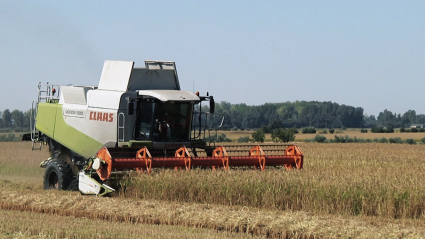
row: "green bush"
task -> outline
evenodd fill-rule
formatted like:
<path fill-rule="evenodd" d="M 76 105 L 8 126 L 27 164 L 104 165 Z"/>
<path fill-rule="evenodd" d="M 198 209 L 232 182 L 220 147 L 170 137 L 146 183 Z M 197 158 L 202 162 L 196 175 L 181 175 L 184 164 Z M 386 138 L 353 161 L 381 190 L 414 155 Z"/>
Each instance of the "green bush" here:
<path fill-rule="evenodd" d="M 329 128 L 329 133 L 332 134 L 336 131 L 332 128 L 330 130 Z"/>
<path fill-rule="evenodd" d="M 339 143 L 344 143 L 353 142 L 353 141 L 348 135 L 344 136 L 340 135 L 342 136 L 335 135 L 334 137 L 334 141 L 332 142 Z"/>
<path fill-rule="evenodd" d="M 0 142 L 9 142 L 18 141 L 19 139 L 18 137 L 17 139 L 13 133 L 8 133 L 10 134 L 1 134 L 0 137 Z"/>
<path fill-rule="evenodd" d="M 0 133 L 7 133 L 12 132 L 12 129 L 8 128 L 0 128 Z"/>
<path fill-rule="evenodd" d="M 393 127 L 387 127 L 387 128 L 375 126 L 375 128 L 374 126 L 371 130 L 372 133 L 394 133 L 394 131 Z"/>
<path fill-rule="evenodd" d="M 388 139 L 383 137 L 384 138 L 375 138 L 373 141 L 373 142 L 378 143 L 388 143 Z"/>
<path fill-rule="evenodd" d="M 385 138 L 381 138 L 380 140 L 379 138 L 379 143 L 388 143 L 388 140 Z"/>
<path fill-rule="evenodd" d="M 240 137 L 237 141 L 240 143 L 245 143 L 249 142 L 249 136 L 244 136 L 246 137 Z"/>
<path fill-rule="evenodd" d="M 362 133 L 367 133 L 368 131 L 368 130 L 363 128 L 359 131 Z"/>
<path fill-rule="evenodd" d="M 400 137 L 397 137 L 393 138 L 389 138 L 388 142 L 390 143 L 401 144 L 403 143 L 402 139 Z"/>
<path fill-rule="evenodd" d="M 314 134 L 316 133 L 316 129 L 313 127 L 306 127 L 302 129 L 302 133 L 305 134 Z"/>
<path fill-rule="evenodd" d="M 422 143 L 424 143 L 425 145 L 425 137 L 421 139 Z"/>
<path fill-rule="evenodd" d="M 13 132 L 21 132 L 24 130 L 20 127 L 17 127 L 13 129 Z"/>
<path fill-rule="evenodd" d="M 384 133 L 385 131 L 383 127 L 380 127 L 376 126 L 372 128 L 371 131 L 373 133 Z"/>
<path fill-rule="evenodd" d="M 321 135 L 316 135 L 314 139 L 312 140 L 315 142 L 322 143 L 326 142 L 327 138 L 325 136 Z"/>
<path fill-rule="evenodd" d="M 402 133 L 406 132 L 406 130 L 403 126 L 401 129 L 400 127 L 400 133 Z"/>
<path fill-rule="evenodd" d="M 412 128 L 409 130 L 413 133 L 417 133 L 418 131 L 418 129 L 416 128 Z"/>
<path fill-rule="evenodd" d="M 413 145 L 411 144 L 416 144 L 416 141 L 413 139 L 407 139 L 406 138 L 405 143 L 409 144 Z"/>
<path fill-rule="evenodd" d="M 213 135 L 207 138 L 206 139 L 207 142 L 231 142 L 233 141 L 229 138 L 227 138 L 226 134 L 223 133 L 218 135 Z"/>
<path fill-rule="evenodd" d="M 386 143 L 401 144 L 405 143 L 412 144 L 416 144 L 415 140 L 411 139 L 406 139 L 408 140 L 404 141 L 399 137 L 391 138 L 388 139 L 383 137 L 384 138 L 367 139 L 354 137 L 352 138 L 347 135 L 344 136 L 340 135 L 336 135 L 335 134 L 334 139 L 326 139 L 323 135 L 318 135 L 314 136 L 316 137 L 311 139 L 306 139 L 305 142 L 310 142 L 331 143 L 369 143 L 373 142 L 378 143 Z M 420 140 L 425 144 L 425 137 Z"/>
<path fill-rule="evenodd" d="M 342 136 L 334 135 L 335 139 L 328 139 L 324 136 L 319 134 L 315 136 L 315 138 L 310 139 L 306 139 L 305 142 L 310 142 L 329 143 L 339 143 L 358 142 L 366 142 L 366 140 L 362 139 L 357 139 L 356 137 L 352 138 L 350 138 L 347 134 L 346 136 Z"/>
<path fill-rule="evenodd" d="M 385 128 L 385 133 L 394 133 L 394 128 L 392 127 L 389 127 Z"/>

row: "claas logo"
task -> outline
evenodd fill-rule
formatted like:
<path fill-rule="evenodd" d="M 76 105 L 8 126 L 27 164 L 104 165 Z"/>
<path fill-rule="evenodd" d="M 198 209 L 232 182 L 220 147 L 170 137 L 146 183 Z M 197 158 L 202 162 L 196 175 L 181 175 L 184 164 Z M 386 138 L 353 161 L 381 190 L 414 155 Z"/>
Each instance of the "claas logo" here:
<path fill-rule="evenodd" d="M 113 122 L 113 113 L 97 112 L 95 112 L 91 111 L 90 114 L 89 119 L 91 120 L 100 121 Z"/>

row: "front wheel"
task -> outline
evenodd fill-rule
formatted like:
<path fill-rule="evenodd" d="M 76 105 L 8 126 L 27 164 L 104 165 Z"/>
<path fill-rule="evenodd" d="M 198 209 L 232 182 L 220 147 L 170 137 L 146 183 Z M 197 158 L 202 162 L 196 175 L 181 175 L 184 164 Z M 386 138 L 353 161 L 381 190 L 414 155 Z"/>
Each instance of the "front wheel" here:
<path fill-rule="evenodd" d="M 69 164 L 63 161 L 56 161 L 56 160 L 48 163 L 46 167 L 44 178 L 44 189 L 67 190 L 72 190 L 71 185 L 72 187 L 71 182 L 73 182 L 74 178 L 74 176 L 71 168 Z"/>

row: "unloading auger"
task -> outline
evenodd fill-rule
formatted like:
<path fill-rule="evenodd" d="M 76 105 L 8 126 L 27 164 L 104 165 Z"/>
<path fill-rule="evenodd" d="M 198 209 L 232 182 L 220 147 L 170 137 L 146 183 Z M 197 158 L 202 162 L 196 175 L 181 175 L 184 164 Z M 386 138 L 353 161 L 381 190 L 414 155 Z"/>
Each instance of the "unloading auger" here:
<path fill-rule="evenodd" d="M 250 146 L 241 144 L 220 146 L 207 144 L 205 140 L 205 122 L 214 112 L 214 100 L 212 96 L 204 96 L 185 91 L 181 91 L 175 63 L 167 61 L 145 61 L 145 68 L 134 68 L 134 62 L 124 61 L 105 61 L 100 81 L 98 86 L 57 86 L 49 84 L 38 86 L 38 98 L 33 102 L 32 113 L 32 132 L 23 136 L 23 140 L 32 140 L 33 149 L 41 149 L 42 144 L 48 145 L 52 156 L 39 165 L 45 169 L 44 189 L 79 189 L 82 194 L 104 195 L 115 190 L 104 183 L 115 172 L 134 169 L 150 173 L 152 168 L 170 168 L 190 170 L 195 167 L 206 167 L 227 169 L 242 166 L 258 168 L 264 170 L 266 166 L 283 166 L 288 169 L 303 167 L 303 154 L 296 145 L 262 145 Z M 209 101 L 209 112 L 202 112 L 201 102 Z M 35 144 L 40 143 L 40 148 Z"/>

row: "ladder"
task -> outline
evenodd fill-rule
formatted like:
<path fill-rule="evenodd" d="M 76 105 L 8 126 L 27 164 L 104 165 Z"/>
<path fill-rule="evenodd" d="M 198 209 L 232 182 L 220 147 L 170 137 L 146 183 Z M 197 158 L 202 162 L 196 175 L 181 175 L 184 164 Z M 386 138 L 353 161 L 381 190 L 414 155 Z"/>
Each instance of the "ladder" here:
<path fill-rule="evenodd" d="M 31 136 L 32 146 L 32 150 L 41 150 L 42 146 L 42 141 L 38 140 L 40 139 L 39 131 L 36 128 L 36 122 L 38 110 L 38 105 L 41 101 L 49 103 L 54 103 L 59 101 L 60 92 L 60 88 L 59 85 L 55 85 L 47 83 L 43 85 L 40 81 L 37 88 L 38 92 L 37 99 L 32 102 L 30 122 Z M 36 142 L 37 143 L 41 144 L 40 145 L 39 147 L 35 147 Z"/>

